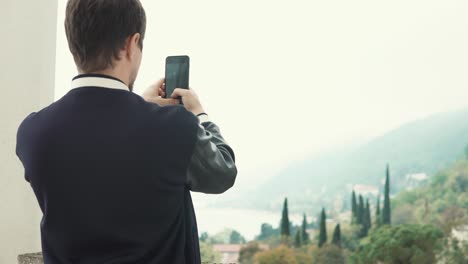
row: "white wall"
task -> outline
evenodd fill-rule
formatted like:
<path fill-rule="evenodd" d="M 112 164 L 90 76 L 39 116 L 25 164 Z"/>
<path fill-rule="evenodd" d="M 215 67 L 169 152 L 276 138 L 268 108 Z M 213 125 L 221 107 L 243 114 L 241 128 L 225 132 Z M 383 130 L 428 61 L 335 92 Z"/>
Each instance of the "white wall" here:
<path fill-rule="evenodd" d="M 40 222 L 41 214 L 32 190 L 29 185 L 24 179 L 23 167 L 15 155 L 16 133 L 19 123 L 31 112 L 36 111 L 52 102 L 54 93 L 55 55 L 56 36 L 57 0 L 35 1 L 1 0 L 0 17 L 0 81 L 1 85 L 0 92 L 0 263 L 16 263 L 17 254 L 40 251 Z"/>

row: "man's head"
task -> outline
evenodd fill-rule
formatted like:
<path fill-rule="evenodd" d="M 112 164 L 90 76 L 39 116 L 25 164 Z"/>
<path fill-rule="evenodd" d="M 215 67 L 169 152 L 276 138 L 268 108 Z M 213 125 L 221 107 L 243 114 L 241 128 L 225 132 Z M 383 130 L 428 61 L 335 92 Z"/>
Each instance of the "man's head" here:
<path fill-rule="evenodd" d="M 75 62 L 80 73 L 119 73 L 124 81 L 128 81 L 129 88 L 132 89 L 134 83 L 138 72 L 141 61 L 143 42 L 146 26 L 146 19 L 145 12 L 139 0 L 69 0 L 66 9 L 65 27 L 68 43 Z"/>

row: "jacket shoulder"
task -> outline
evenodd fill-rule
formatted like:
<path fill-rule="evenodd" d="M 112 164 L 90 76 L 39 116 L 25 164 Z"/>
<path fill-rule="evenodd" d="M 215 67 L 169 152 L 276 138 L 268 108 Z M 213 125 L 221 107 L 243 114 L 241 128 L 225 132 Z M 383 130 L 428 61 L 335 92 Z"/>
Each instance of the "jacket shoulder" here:
<path fill-rule="evenodd" d="M 198 126 L 198 118 L 194 114 L 190 112 L 182 105 L 178 105 L 160 106 L 156 104 L 151 104 L 150 109 L 151 114 L 152 118 L 157 118 L 163 120 L 165 124 L 171 127 L 183 128 L 187 129 L 191 128 L 196 131 L 196 129 Z"/>

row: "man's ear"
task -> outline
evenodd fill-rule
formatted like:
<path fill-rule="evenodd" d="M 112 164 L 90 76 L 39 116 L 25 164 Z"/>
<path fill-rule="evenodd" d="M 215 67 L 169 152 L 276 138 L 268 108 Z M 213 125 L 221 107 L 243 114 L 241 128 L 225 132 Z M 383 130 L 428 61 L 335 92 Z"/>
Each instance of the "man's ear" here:
<path fill-rule="evenodd" d="M 141 35 L 139 34 L 141 33 L 135 33 L 127 39 L 126 51 L 126 55 L 128 59 L 132 58 L 140 49 L 140 45 L 139 44 Z"/>

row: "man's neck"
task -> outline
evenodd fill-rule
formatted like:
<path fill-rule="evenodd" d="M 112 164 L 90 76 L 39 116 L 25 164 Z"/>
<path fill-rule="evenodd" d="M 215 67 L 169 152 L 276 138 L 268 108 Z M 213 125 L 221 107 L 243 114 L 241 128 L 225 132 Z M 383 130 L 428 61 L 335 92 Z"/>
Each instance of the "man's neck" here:
<path fill-rule="evenodd" d="M 126 86 L 129 87 L 129 77 L 125 74 L 123 74 L 118 71 L 114 69 L 110 70 L 106 70 L 90 72 L 83 73 L 85 72 L 79 72 L 79 74 L 99 74 L 106 75 L 111 77 L 116 78 L 120 80 L 125 83 Z"/>

